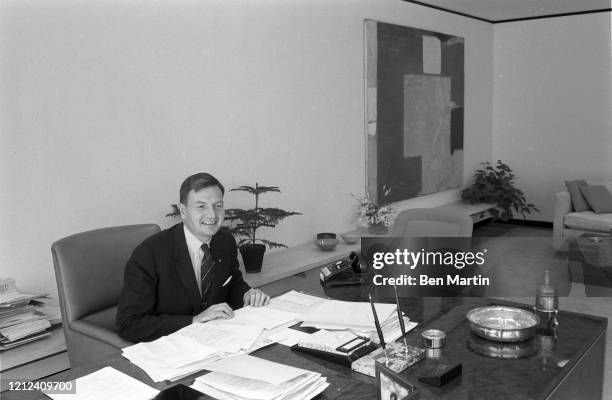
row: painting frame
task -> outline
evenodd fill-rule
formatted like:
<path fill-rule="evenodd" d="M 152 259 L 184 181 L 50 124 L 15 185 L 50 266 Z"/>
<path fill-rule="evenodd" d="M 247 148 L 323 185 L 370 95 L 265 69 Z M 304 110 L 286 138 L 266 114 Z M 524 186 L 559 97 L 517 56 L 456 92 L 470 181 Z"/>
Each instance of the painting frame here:
<path fill-rule="evenodd" d="M 465 38 L 456 35 L 405 26 L 368 19 L 364 19 L 364 78 L 366 193 L 370 200 L 378 204 L 387 204 L 458 188 L 463 187 L 464 151 L 465 72 Z"/>

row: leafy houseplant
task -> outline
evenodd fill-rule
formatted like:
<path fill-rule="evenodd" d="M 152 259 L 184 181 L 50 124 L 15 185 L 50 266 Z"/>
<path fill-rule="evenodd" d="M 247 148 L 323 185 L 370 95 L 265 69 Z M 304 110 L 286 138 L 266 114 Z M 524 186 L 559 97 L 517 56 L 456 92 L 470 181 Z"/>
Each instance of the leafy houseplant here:
<path fill-rule="evenodd" d="M 481 162 L 482 167 L 475 172 L 474 177 L 474 183 L 462 191 L 461 199 L 468 201 L 472 204 L 482 202 L 490 203 L 496 205 L 496 208 L 491 209 L 491 214 L 494 220 L 500 219 L 504 221 L 507 221 L 513 218 L 513 212 L 520 213 L 525 219 L 525 215 L 535 211 L 540 212 L 532 203 L 527 203 L 523 192 L 514 186 L 514 174 L 509 166 L 498 160 L 495 166 L 488 162 Z"/>
<path fill-rule="evenodd" d="M 358 198 L 353 195 L 354 198 L 358 201 L 357 214 L 357 220 L 359 225 L 368 227 L 368 232 L 377 234 L 386 233 L 387 229 L 393 224 L 396 214 L 396 213 L 392 207 L 388 205 L 379 205 L 371 201 L 368 196 Z"/>
<path fill-rule="evenodd" d="M 256 235 L 258 229 L 263 227 L 274 228 L 285 218 L 294 215 L 301 215 L 301 213 L 292 211 L 288 211 L 273 207 L 269 208 L 263 208 L 259 206 L 259 197 L 262 193 L 273 192 L 280 192 L 279 188 L 275 186 L 261 186 L 256 183 L 255 187 L 249 186 L 241 186 L 229 191 L 244 191 L 254 195 L 255 207 L 251 209 L 246 209 L 232 208 L 225 211 L 226 215 L 225 219 L 231 222 L 235 222 L 231 227 L 232 234 L 238 238 L 238 245 L 243 258 L 246 272 L 260 272 L 264 254 L 267 246 L 271 248 L 288 246 L 281 243 L 259 238 Z"/>

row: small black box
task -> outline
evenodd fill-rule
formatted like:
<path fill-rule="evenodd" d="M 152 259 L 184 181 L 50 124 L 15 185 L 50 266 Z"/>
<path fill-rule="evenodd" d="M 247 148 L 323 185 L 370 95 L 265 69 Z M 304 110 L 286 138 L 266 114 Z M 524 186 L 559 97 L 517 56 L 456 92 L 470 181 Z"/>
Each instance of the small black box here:
<path fill-rule="evenodd" d="M 435 386 L 440 387 L 446 384 L 453 379 L 462 375 L 462 363 L 454 364 L 450 364 L 442 362 L 425 371 L 417 378 L 423 382 Z"/>

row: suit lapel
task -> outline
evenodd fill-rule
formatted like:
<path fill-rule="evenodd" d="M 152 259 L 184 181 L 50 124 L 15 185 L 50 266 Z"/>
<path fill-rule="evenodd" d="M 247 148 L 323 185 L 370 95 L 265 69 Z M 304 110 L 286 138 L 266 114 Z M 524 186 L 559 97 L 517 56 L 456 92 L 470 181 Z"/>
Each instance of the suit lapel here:
<path fill-rule="evenodd" d="M 175 264 L 178 276 L 185 288 L 193 309 L 198 314 L 201 310 L 201 296 L 198 287 L 193 267 L 185 239 L 183 224 L 179 224 L 175 230 L 174 244 L 175 244 L 174 252 Z"/>

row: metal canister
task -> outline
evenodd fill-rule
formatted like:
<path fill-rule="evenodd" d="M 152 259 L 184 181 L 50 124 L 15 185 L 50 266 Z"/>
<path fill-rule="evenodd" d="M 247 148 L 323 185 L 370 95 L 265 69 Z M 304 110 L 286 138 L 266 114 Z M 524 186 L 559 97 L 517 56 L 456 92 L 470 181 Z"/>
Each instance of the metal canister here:
<path fill-rule="evenodd" d="M 435 329 L 429 329 L 421 332 L 422 339 L 422 343 L 423 347 L 431 349 L 436 349 L 444 347 L 446 340 L 446 335 L 443 331 Z"/>

